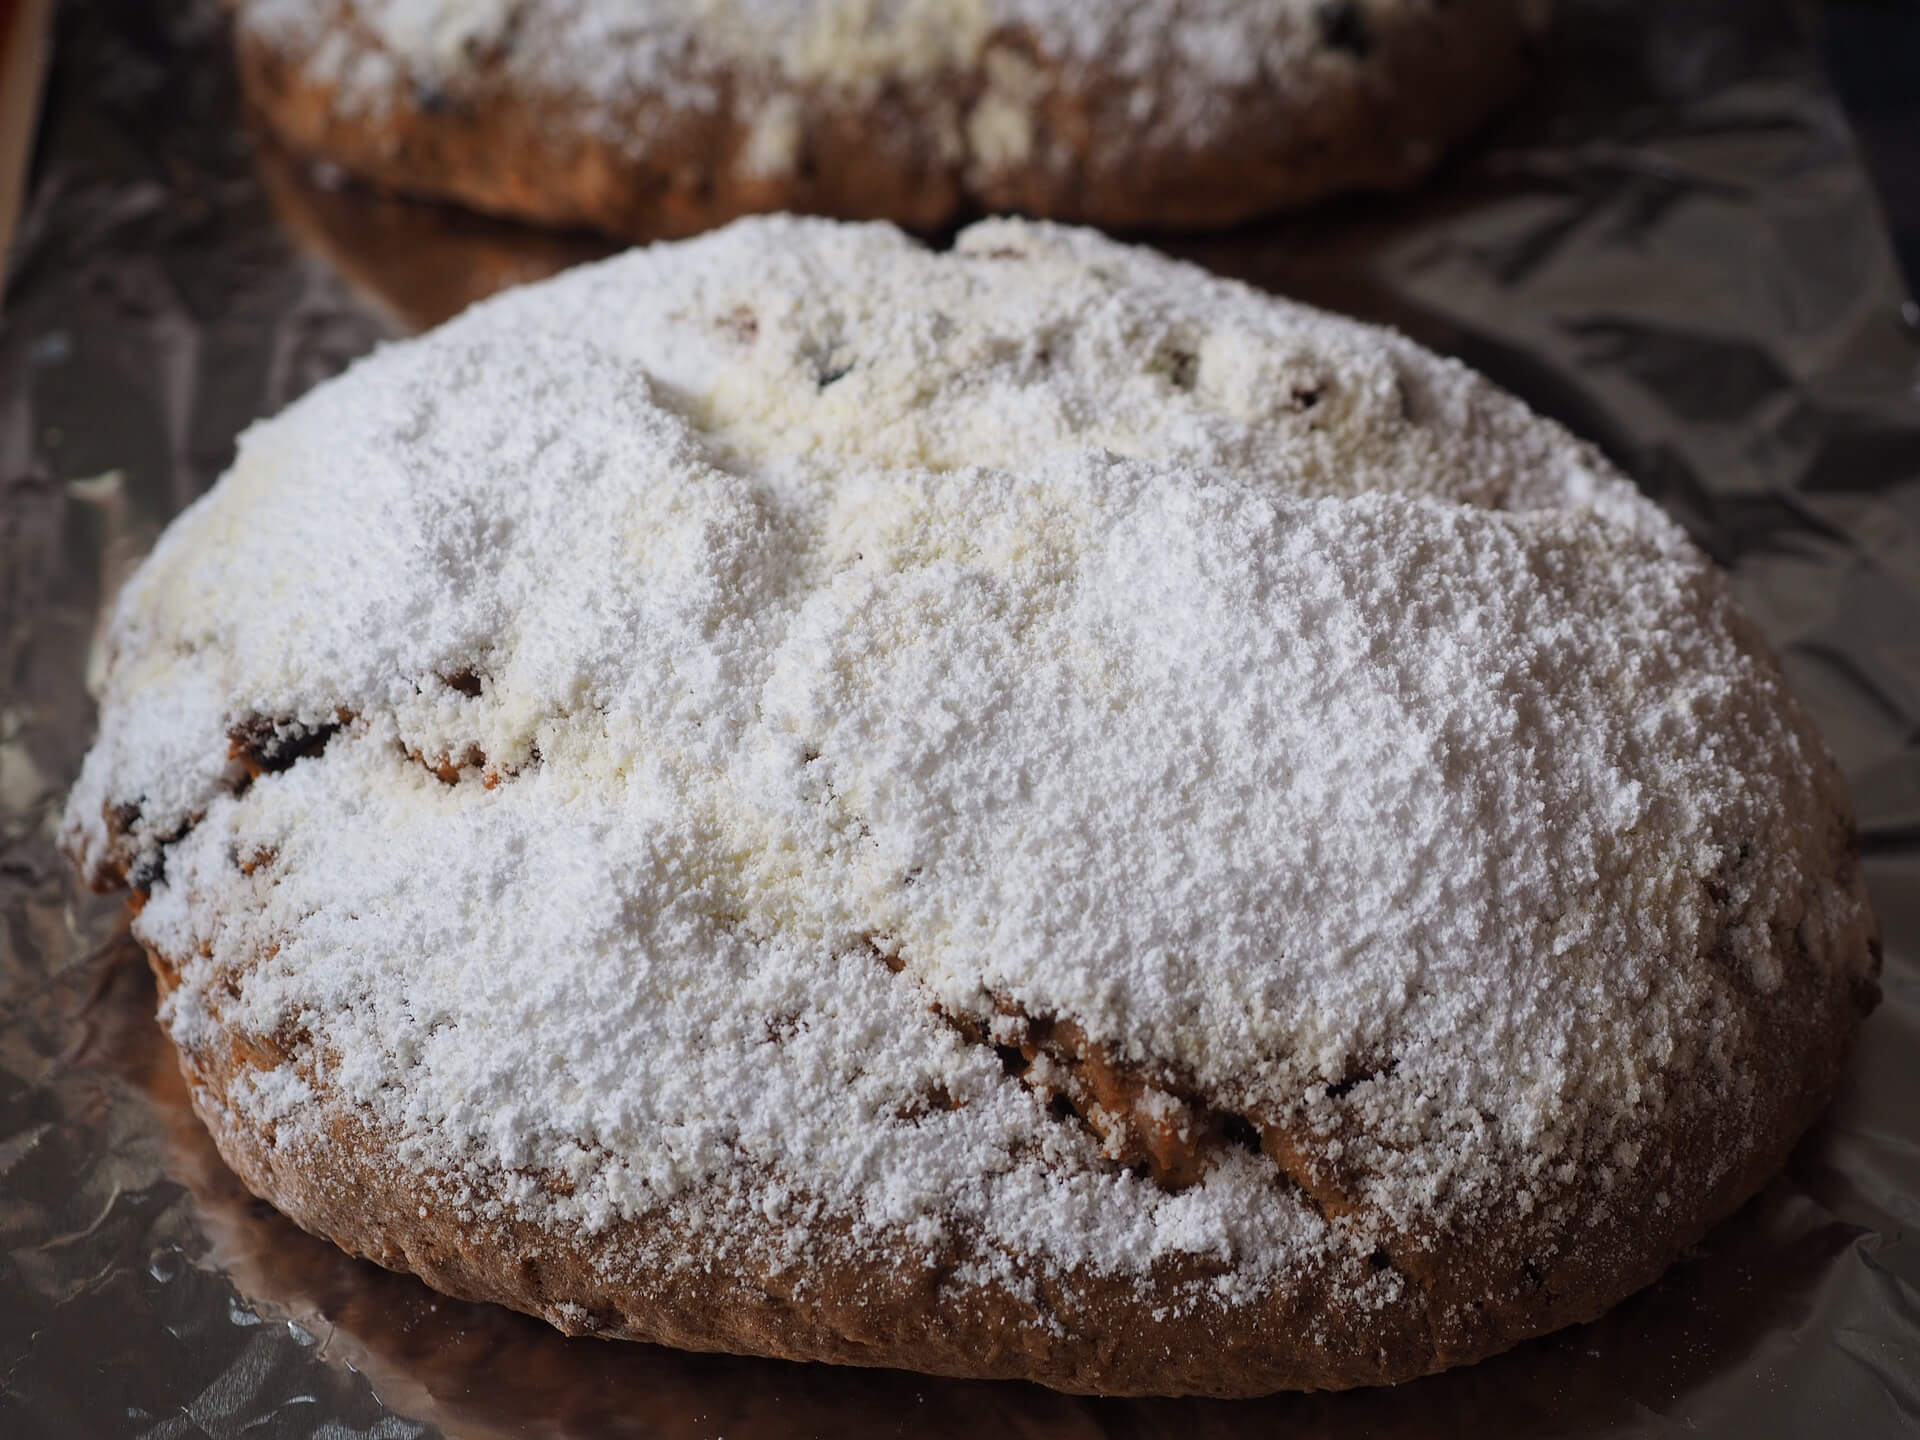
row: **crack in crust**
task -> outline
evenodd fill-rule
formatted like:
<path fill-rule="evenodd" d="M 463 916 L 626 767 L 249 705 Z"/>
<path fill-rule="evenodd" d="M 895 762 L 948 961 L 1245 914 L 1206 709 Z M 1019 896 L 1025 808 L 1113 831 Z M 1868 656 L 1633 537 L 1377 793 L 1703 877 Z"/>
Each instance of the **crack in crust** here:
<path fill-rule="evenodd" d="M 1174 1192 L 1202 1182 L 1216 1155 L 1233 1147 L 1264 1156 L 1276 1166 L 1276 1183 L 1290 1187 L 1328 1223 L 1368 1236 L 1374 1273 L 1390 1271 L 1427 1294 L 1447 1292 L 1451 1245 L 1444 1236 L 1396 1230 L 1363 1199 L 1366 1177 L 1347 1157 L 1361 1123 L 1347 1104 L 1333 1130 L 1264 1113 L 1243 1113 L 1218 1105 L 1193 1083 L 1170 1075 L 1164 1066 L 1122 1060 L 1070 1018 L 1032 1015 L 1007 997 L 995 996 L 990 1019 L 931 1006 L 933 1013 L 972 1044 L 993 1048 L 1005 1075 L 1034 1093 L 1057 1122 L 1081 1124 L 1099 1142 L 1106 1160 Z M 1391 1057 L 1357 1066 L 1322 1087 L 1327 1101 L 1345 1102 L 1363 1087 L 1392 1080 L 1399 1060 Z M 905 975 L 911 967 L 893 937 L 876 933 L 865 940 L 870 953 L 894 975 Z M 1529 1292 L 1545 1292 L 1550 1284 L 1545 1261 L 1530 1255 L 1516 1261 L 1518 1280 Z M 955 1103 L 942 1095 L 939 1109 Z"/>
<path fill-rule="evenodd" d="M 1357 1177 L 1338 1168 L 1308 1132 L 1271 1115 L 1242 1113 L 1218 1105 L 1195 1086 L 1151 1065 L 1123 1060 L 1071 1018 L 1030 1014 L 1010 998 L 994 997 L 994 1014 L 986 1019 L 933 1006 L 934 1013 L 972 1044 L 993 1047 L 1005 1073 L 1033 1091 L 1057 1120 L 1077 1119 L 1100 1141 L 1105 1158 L 1173 1192 L 1201 1182 L 1218 1152 L 1233 1147 L 1265 1155 L 1326 1219 L 1336 1220 L 1359 1213 Z M 1353 1070 L 1324 1087 L 1329 1100 L 1345 1100 L 1363 1085 L 1392 1078 L 1399 1067 L 1394 1059 Z M 904 974 L 910 967 L 891 936 L 868 936 L 867 947 L 891 974 Z"/>
<path fill-rule="evenodd" d="M 236 787 L 235 794 L 261 775 L 286 771 L 298 760 L 321 755 L 335 736 L 356 717 L 350 710 L 336 709 L 334 722 L 313 724 L 293 718 L 251 713 L 236 722 L 228 731 L 229 759 L 243 768 L 246 779 Z"/>
<path fill-rule="evenodd" d="M 228 771 L 223 787 L 226 794 L 239 797 L 263 777 L 288 772 L 298 761 L 322 757 L 333 741 L 363 718 L 356 709 L 336 706 L 331 720 L 318 723 L 288 716 L 249 711 L 226 730 Z M 94 889 L 104 892 L 125 886 L 143 901 L 165 877 L 168 850 L 191 834 L 205 816 L 198 810 L 167 833 L 147 836 L 138 846 L 132 844 L 135 829 L 144 815 L 144 797 L 106 803 L 102 813 L 105 829 L 113 841 L 117 859 L 88 880 Z M 521 773 L 523 767 L 490 764 L 486 752 L 475 742 L 456 750 L 430 754 L 402 746 L 404 755 L 449 786 L 477 777 L 489 790 Z M 470 699 L 482 695 L 485 678 L 469 668 L 437 677 L 443 685 Z M 248 875 L 274 858 L 268 851 L 235 860 L 239 872 Z M 535 746 L 527 762 L 537 767 L 543 757 Z"/>

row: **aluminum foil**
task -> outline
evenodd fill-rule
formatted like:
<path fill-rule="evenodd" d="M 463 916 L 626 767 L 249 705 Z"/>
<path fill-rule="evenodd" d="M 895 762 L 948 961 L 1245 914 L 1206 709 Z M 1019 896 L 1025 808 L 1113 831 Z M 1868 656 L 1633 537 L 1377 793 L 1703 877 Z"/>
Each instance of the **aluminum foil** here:
<path fill-rule="evenodd" d="M 472 298 L 606 249 L 368 194 L 291 162 L 249 132 L 237 110 L 221 18 L 212 0 L 70 0 L 61 10 L 39 162 L 0 322 L 0 1435 L 38 1436 L 551 1436 L 1022 1435 L 1035 1437 L 1297 1435 L 1884 1435 L 1920 1433 L 1920 517 L 1920 355 L 1876 205 L 1795 7 L 1770 0 L 1565 0 L 1546 72 L 1531 97 L 1421 192 L 1167 247 L 1264 286 L 1394 325 L 1477 366 L 1604 447 L 1729 567 L 1852 777 L 1886 942 L 1885 1003 L 1867 1024 L 1838 1099 L 1778 1180 L 1654 1285 L 1598 1322 L 1397 1390 L 1234 1403 L 1085 1401 L 1033 1388 L 696 1355 L 564 1337 L 507 1311 L 450 1301 L 309 1238 L 242 1191 L 191 1116 L 118 902 L 80 894 L 51 845 L 56 814 L 91 734 L 86 661 L 100 606 L 164 523 L 221 471 L 238 432 L 388 336 L 444 318 Z"/>

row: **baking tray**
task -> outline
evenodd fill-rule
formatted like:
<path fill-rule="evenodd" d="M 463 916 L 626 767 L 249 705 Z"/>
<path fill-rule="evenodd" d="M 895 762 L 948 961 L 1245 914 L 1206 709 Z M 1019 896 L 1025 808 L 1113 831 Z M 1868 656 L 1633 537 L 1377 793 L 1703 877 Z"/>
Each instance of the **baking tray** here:
<path fill-rule="evenodd" d="M 1030 1387 L 708 1356 L 563 1337 L 520 1315 L 446 1299 L 314 1241 L 240 1190 L 191 1116 L 118 901 L 80 894 L 51 845 L 58 810 L 92 732 L 86 661 L 101 605 L 167 521 L 225 467 L 236 434 L 381 341 L 609 247 L 376 196 L 291 160 L 251 133 L 237 107 L 223 16 L 210 0 L 70 0 L 60 9 L 39 154 L 0 314 L 0 1428 L 6 1436 L 844 1436 L 1221 1437 L 1245 1435 L 1887 1435 L 1920 1433 L 1920 531 L 1920 357 L 1880 213 L 1816 59 L 1806 12 L 1772 0 L 1563 0 L 1545 69 L 1532 94 L 1421 191 L 1216 236 L 1160 240 L 1166 249 L 1265 287 L 1390 324 L 1471 363 L 1601 445 L 1728 567 L 1851 776 L 1886 943 L 1885 1003 L 1866 1025 L 1837 1100 L 1774 1183 L 1651 1287 L 1602 1318 L 1475 1366 L 1391 1390 L 1230 1402 L 1081 1400 Z"/>

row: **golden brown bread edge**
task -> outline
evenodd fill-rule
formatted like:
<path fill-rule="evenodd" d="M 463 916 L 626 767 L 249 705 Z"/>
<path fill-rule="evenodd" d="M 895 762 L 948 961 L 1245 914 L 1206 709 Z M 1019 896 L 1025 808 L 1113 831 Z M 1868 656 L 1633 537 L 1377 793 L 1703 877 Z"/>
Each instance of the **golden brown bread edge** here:
<path fill-rule="evenodd" d="M 709 111 L 678 110 L 657 96 L 641 97 L 594 124 L 579 94 L 522 90 L 495 61 L 480 64 L 459 93 L 425 92 L 398 78 L 379 104 L 359 112 L 337 105 L 334 85 L 311 77 L 304 54 L 279 51 L 243 25 L 236 27 L 239 72 L 248 105 L 293 148 L 385 188 L 554 226 L 593 228 L 640 241 L 689 235 L 748 213 L 793 210 L 849 219 L 887 219 L 921 231 L 937 230 L 971 213 L 1013 212 L 1122 229 L 1218 228 L 1343 192 L 1400 188 L 1416 181 L 1511 96 L 1531 67 L 1537 38 L 1512 0 L 1455 0 L 1374 32 L 1348 83 L 1301 97 L 1250 85 L 1225 98 L 1235 121 L 1204 147 L 1147 144 L 1128 117 L 1129 89 L 1096 81 L 1073 89 L 1028 33 L 1005 29 L 990 44 L 1021 54 L 1043 77 L 1044 97 L 1035 108 L 1033 153 L 1057 156 L 1055 163 L 989 167 L 941 153 L 939 114 L 965 113 L 984 88 L 984 70 L 889 85 L 857 103 L 822 89 L 804 93 L 803 139 L 790 173 L 754 176 L 741 165 L 754 117 L 735 108 L 740 77 L 719 76 L 720 102 Z M 334 5 L 334 20 L 359 50 L 378 50 L 378 42 Z M 608 135 L 646 136 L 641 147 Z"/>
<path fill-rule="evenodd" d="M 1739 1088 L 1764 1099 L 1752 1112 L 1708 1091 L 1682 1099 L 1673 1125 L 1652 1136 L 1594 1224 L 1594 1182 L 1579 1176 L 1536 1206 L 1530 1218 L 1484 1214 L 1453 1233 L 1390 1236 L 1370 1258 L 1347 1253 L 1250 1304 L 1226 1305 L 1204 1287 L 1218 1270 L 1198 1261 L 1156 1268 L 1151 1292 L 1130 1278 L 1024 1263 L 1022 1296 L 998 1283 L 961 1283 L 958 1250 L 933 1262 L 898 1243 L 889 1254 L 840 1246 L 830 1225 L 801 1265 L 722 1257 L 687 1225 L 684 1206 L 617 1223 L 599 1234 L 554 1231 L 520 1219 L 456 1219 L 434 1178 L 394 1162 L 397 1140 L 337 1096 L 320 1094 L 329 1142 L 319 1147 L 286 1145 L 239 1123 L 226 1097 L 249 1069 L 274 1067 L 287 1057 L 273 1040 L 229 1034 L 220 1051 L 179 1055 L 195 1107 L 226 1161 L 250 1189 L 318 1237 L 461 1298 L 497 1302 L 579 1333 L 794 1360 L 901 1368 L 957 1377 L 1022 1379 L 1081 1394 L 1245 1397 L 1286 1389 L 1337 1389 L 1399 1382 L 1492 1355 L 1526 1339 L 1593 1318 L 1644 1285 L 1765 1184 L 1829 1100 L 1860 1020 L 1878 1000 L 1877 984 L 1820 965 L 1796 946 L 1781 988 L 1763 997 L 1728 975 L 1748 1031 L 1738 1048 L 1752 1063 Z M 1376 1312 L 1343 1303 L 1375 1267 L 1391 1264 L 1405 1277 L 1404 1299 Z M 179 982 L 176 961 L 147 950 L 163 996 Z M 679 1269 L 635 1266 L 640 1253 L 680 1257 Z M 1716 1155 L 1741 1156 L 1712 1178 Z"/>

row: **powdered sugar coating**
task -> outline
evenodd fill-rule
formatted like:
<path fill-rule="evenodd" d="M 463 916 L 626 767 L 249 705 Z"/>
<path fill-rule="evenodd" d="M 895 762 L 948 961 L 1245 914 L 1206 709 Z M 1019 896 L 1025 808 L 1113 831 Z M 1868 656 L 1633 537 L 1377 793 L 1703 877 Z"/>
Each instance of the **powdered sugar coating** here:
<path fill-rule="evenodd" d="M 1326 48 L 1311 0 L 1137 0 L 1091 7 L 1063 0 L 655 0 L 348 0 L 346 23 L 365 27 L 418 83 L 454 88 L 477 63 L 517 39 L 529 41 L 514 62 L 528 67 L 524 78 L 614 100 L 684 81 L 690 71 L 718 59 L 757 67 L 772 63 L 792 79 L 857 89 L 972 66 L 994 34 L 1022 29 L 1047 52 L 1079 65 L 1102 59 L 1124 73 L 1143 73 L 1173 54 L 1196 83 L 1245 84 L 1272 62 L 1297 70 L 1305 54 Z M 244 19 L 265 34 L 307 36 L 315 24 L 336 23 L 324 7 L 293 0 L 244 0 Z"/>
<path fill-rule="evenodd" d="M 705 1205 L 717 1230 L 770 1226 L 798 1264 L 822 1225 L 944 1248 L 1141 1276 L 1167 1257 L 1213 1256 L 1250 1292 L 1351 1248 L 1566 1191 L 1564 1172 L 1619 1173 L 1683 1086 L 1740 1107 L 1741 997 L 1774 989 L 1789 954 L 1830 971 L 1865 970 L 1865 901 L 1844 873 L 1847 803 L 1831 763 L 1709 564 L 1592 452 L 1463 370 L 1390 335 L 1302 309 L 1083 232 L 995 221 L 935 256 L 888 229 L 772 219 L 629 255 L 487 303 L 427 338 L 388 348 L 244 437 L 235 468 L 165 536 L 116 612 L 97 745 L 69 806 L 68 844 L 96 874 L 131 866 L 152 885 L 137 932 L 184 968 L 163 1019 L 190 1054 L 234 1034 L 283 1037 L 291 1055 L 231 1097 L 279 1145 L 314 1144 L 322 1091 L 403 1137 L 401 1158 L 547 1223 L 595 1228 L 672 1203 Z M 1330 1223 L 1262 1157 L 1227 1148 L 1177 1194 L 1116 1167 L 942 1015 L 989 1026 L 1003 1003 L 1074 1023 L 1169 1086 L 1334 1145 L 1361 1211 Z M 227 737 L 256 717 L 325 747 L 243 785 Z"/>
<path fill-rule="evenodd" d="M 1130 96 L 1122 110 L 1143 142 L 1205 145 L 1230 124 L 1237 94 L 1258 89 L 1297 95 L 1302 105 L 1347 86 L 1368 45 L 1335 43 L 1322 0 L 824 0 L 340 0 L 239 0 L 240 22 L 281 51 L 313 56 L 314 77 L 336 86 L 337 102 L 346 112 L 379 111 L 401 85 L 457 97 L 498 66 L 525 93 L 572 96 L 615 138 L 635 103 L 656 98 L 672 110 L 698 112 L 734 106 L 776 128 L 791 115 L 795 92 L 816 89 L 844 98 L 872 97 L 890 86 L 920 87 L 932 78 L 979 75 L 979 94 L 945 118 L 945 144 L 991 168 L 1027 160 L 1037 105 L 1052 89 L 1085 90 L 1090 76 Z M 1420 0 L 1370 0 L 1351 23 L 1384 30 L 1430 8 Z M 763 171 L 783 168 L 766 162 L 781 147 L 764 142 L 755 147 Z M 1033 68 L 1037 56 L 1052 74 L 1044 81 Z"/>

